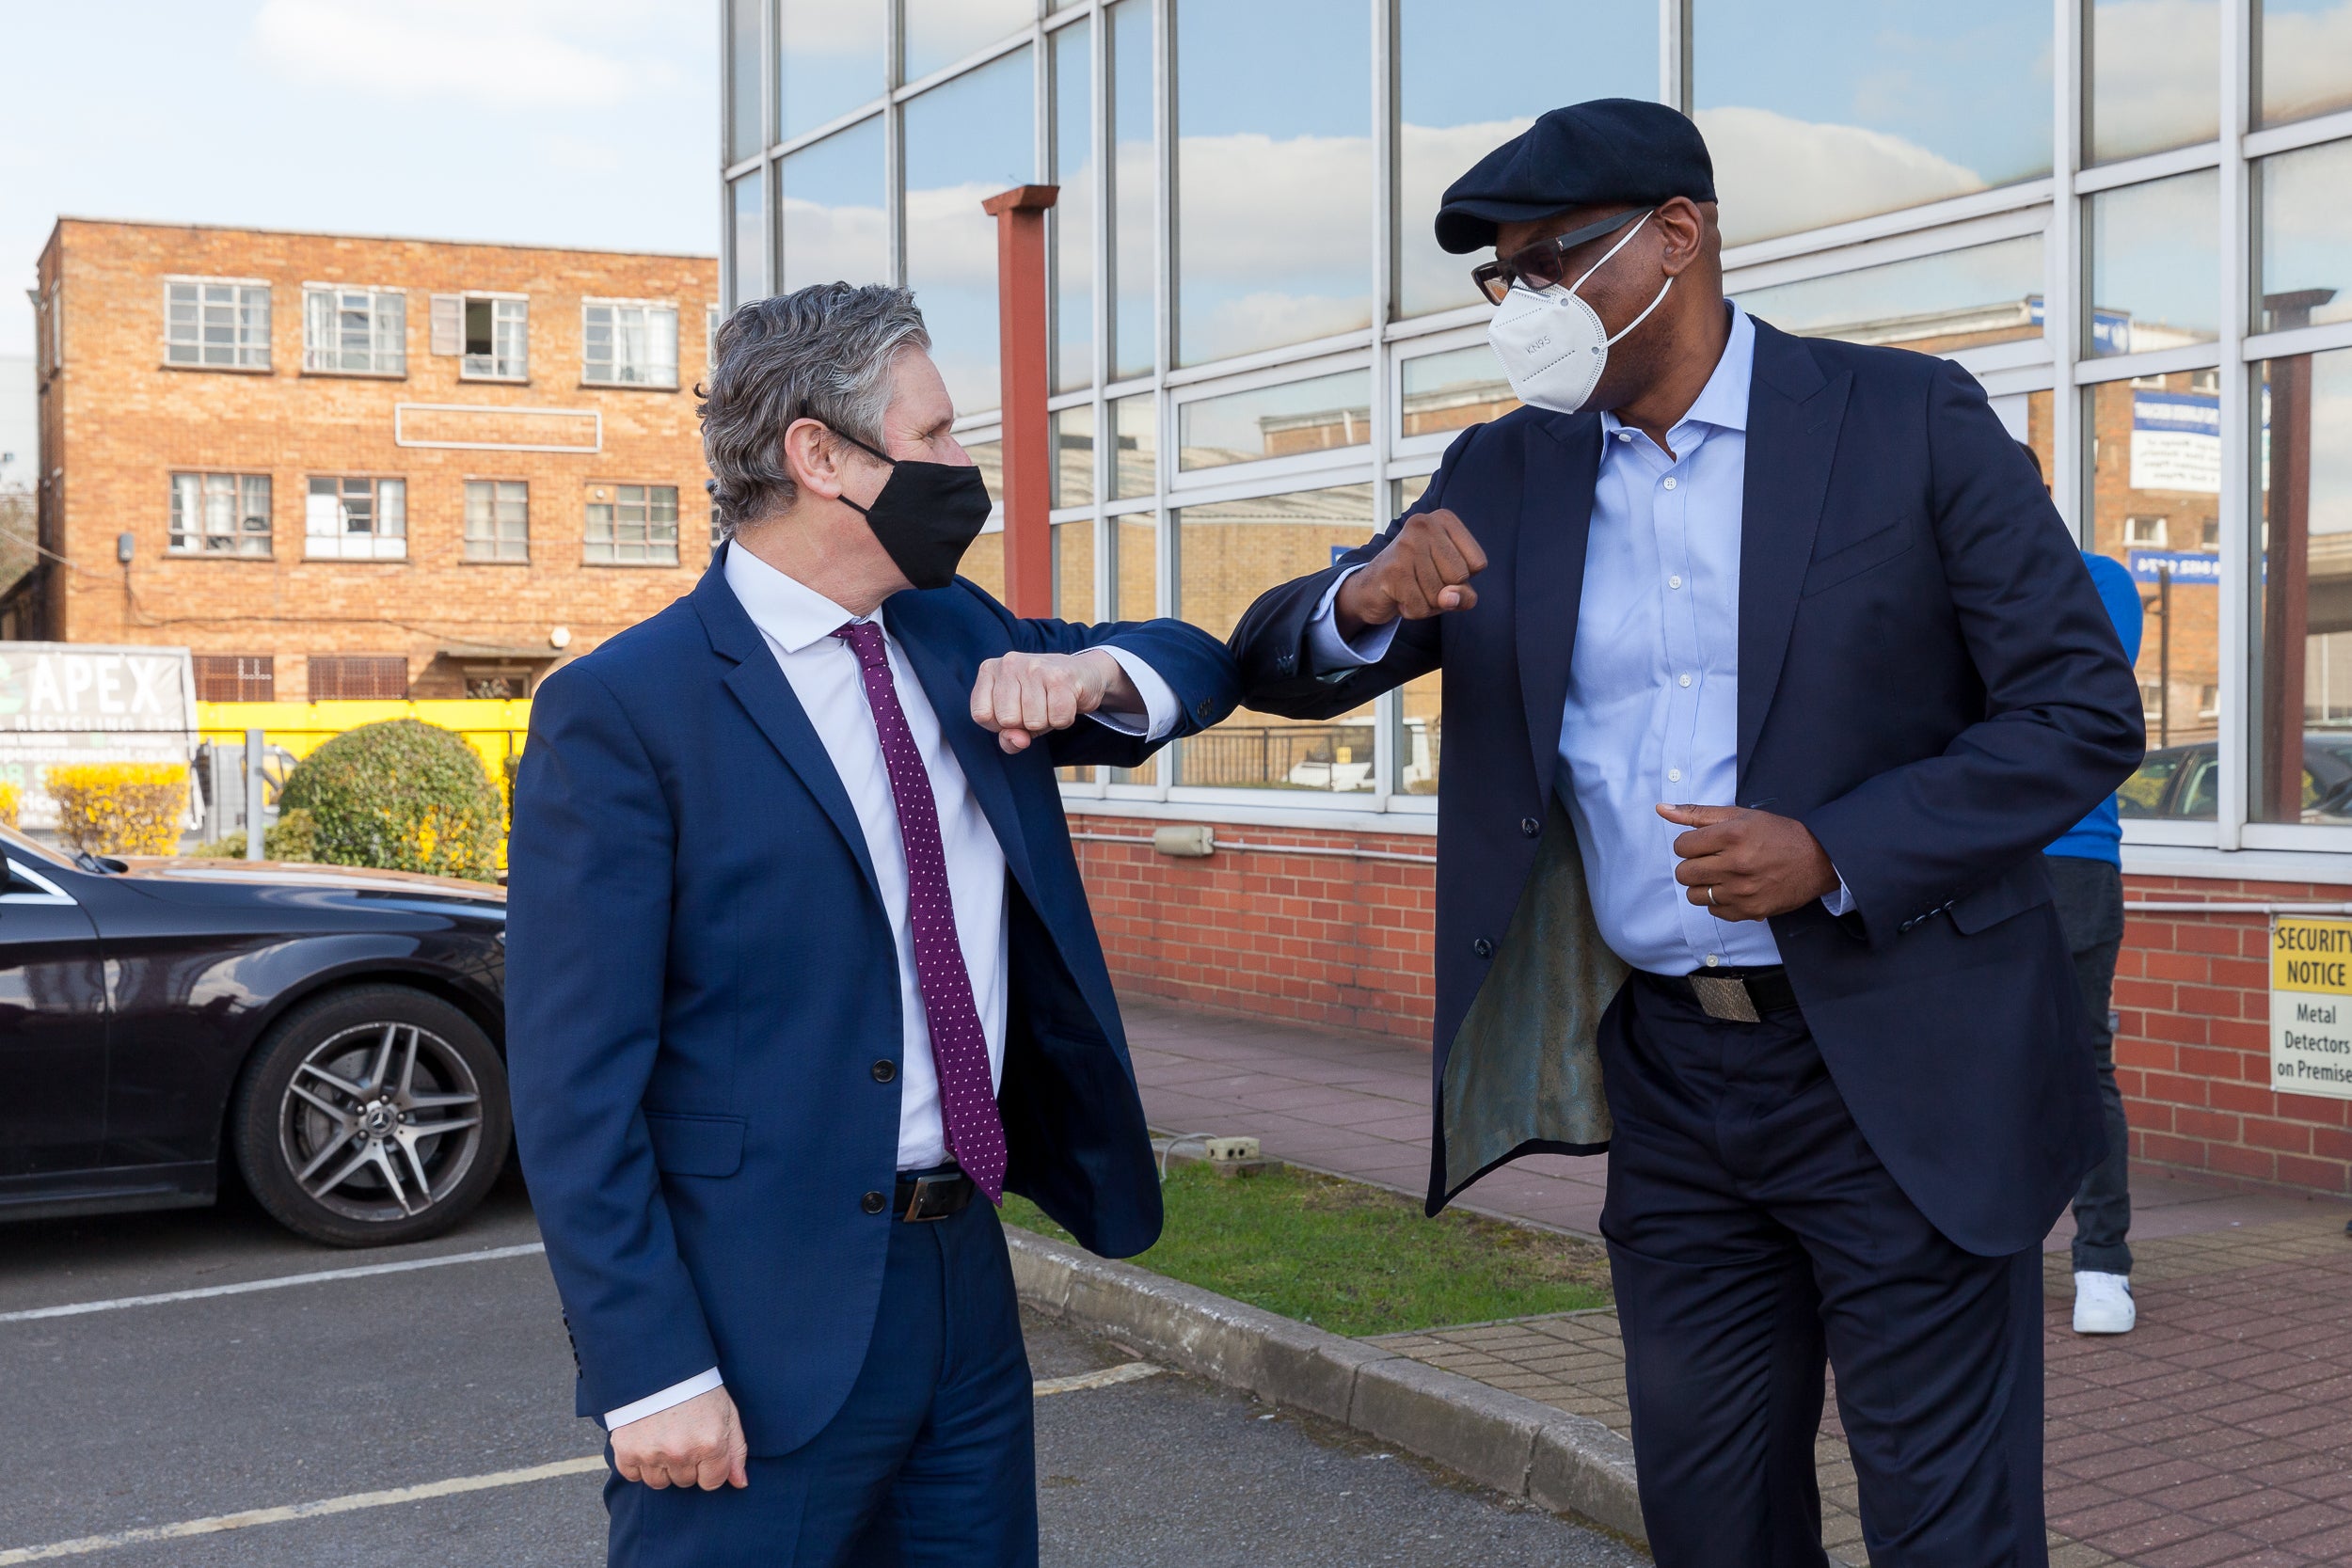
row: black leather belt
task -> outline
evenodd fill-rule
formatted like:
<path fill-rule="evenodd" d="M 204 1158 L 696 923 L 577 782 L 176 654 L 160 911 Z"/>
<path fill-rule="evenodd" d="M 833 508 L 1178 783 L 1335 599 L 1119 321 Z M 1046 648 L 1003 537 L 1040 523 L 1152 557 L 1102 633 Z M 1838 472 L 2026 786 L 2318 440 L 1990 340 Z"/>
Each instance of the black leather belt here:
<path fill-rule="evenodd" d="M 1665 990 L 1696 1003 L 1708 1017 L 1726 1022 L 1757 1022 L 1767 1014 L 1796 1009 L 1799 1004 L 1783 966 L 1748 970 L 1705 970 L 1678 977 L 1644 973 L 1645 978 Z"/>
<path fill-rule="evenodd" d="M 918 1223 L 942 1220 L 963 1211 L 970 1203 L 977 1189 L 970 1177 L 957 1168 L 941 1171 L 899 1174 L 896 1185 L 894 1212 L 900 1221 Z"/>

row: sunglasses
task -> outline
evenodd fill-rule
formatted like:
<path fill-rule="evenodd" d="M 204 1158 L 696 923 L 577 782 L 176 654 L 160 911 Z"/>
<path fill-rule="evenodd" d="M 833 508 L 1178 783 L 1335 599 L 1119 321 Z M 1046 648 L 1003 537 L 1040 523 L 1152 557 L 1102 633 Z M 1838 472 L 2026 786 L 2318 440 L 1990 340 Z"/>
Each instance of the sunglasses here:
<path fill-rule="evenodd" d="M 1510 256 L 1481 263 L 1471 269 L 1472 279 L 1487 302 L 1501 306 L 1515 283 L 1538 291 L 1561 284 L 1567 274 L 1567 253 L 1588 242 L 1610 235 L 1652 213 L 1654 209 L 1637 209 L 1608 217 L 1525 247 Z"/>

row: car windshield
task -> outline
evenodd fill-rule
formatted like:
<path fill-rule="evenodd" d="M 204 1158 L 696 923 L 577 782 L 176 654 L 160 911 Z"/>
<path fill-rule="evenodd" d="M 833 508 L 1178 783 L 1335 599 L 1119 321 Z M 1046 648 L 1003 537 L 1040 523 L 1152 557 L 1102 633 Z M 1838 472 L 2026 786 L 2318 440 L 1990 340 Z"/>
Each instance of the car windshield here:
<path fill-rule="evenodd" d="M 0 825 L 0 842 L 10 851 L 18 852 L 38 862 L 67 869 L 76 869 L 75 863 L 70 857 L 40 844 L 18 830 L 5 825 Z"/>

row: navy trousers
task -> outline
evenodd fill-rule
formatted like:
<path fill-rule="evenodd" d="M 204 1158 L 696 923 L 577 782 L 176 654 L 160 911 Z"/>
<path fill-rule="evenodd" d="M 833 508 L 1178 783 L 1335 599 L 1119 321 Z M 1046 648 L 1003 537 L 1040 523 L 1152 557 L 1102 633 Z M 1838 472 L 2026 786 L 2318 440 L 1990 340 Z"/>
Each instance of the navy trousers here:
<path fill-rule="evenodd" d="M 1938 1232 L 1899 1190 L 1857 1129 L 1799 1012 L 1778 1012 L 1753 1025 L 1711 1020 L 1688 998 L 1637 973 L 1606 1012 L 1600 1033 L 1606 1093 L 1614 1120 L 1603 1221 L 1622 1327 L 1642 1509 L 1659 1568 L 1815 1568 L 1824 1563 L 1814 1456 L 1828 1363 L 1836 1367 L 1838 1402 L 1859 1480 L 1860 1512 L 1873 1568 L 2047 1568 L 2042 1490 L 2042 1260 L 2036 1252 L 1992 1259 L 1966 1253 Z"/>
<path fill-rule="evenodd" d="M 746 1488 L 658 1490 L 607 1478 L 610 1568 L 1033 1568 L 1039 1560 L 1031 1382 L 1004 1237 L 994 1209 L 977 1197 L 963 1212 L 940 1221 L 894 1224 L 881 1302 L 863 1368 L 842 1409 L 814 1440 L 788 1454 L 750 1459 Z"/>

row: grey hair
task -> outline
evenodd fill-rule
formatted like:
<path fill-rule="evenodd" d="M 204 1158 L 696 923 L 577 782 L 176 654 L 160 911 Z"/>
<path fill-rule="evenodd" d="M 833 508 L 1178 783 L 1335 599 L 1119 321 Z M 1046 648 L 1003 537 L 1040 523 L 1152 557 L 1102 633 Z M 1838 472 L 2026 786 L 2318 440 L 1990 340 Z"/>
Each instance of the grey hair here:
<path fill-rule="evenodd" d="M 707 383 L 696 388 L 709 483 L 723 536 L 794 504 L 797 492 L 780 439 L 790 423 L 805 417 L 881 451 L 884 441 L 881 421 L 892 395 L 891 366 L 902 349 L 930 347 L 930 340 L 912 293 L 903 287 L 829 282 L 742 305 L 719 327 Z"/>

